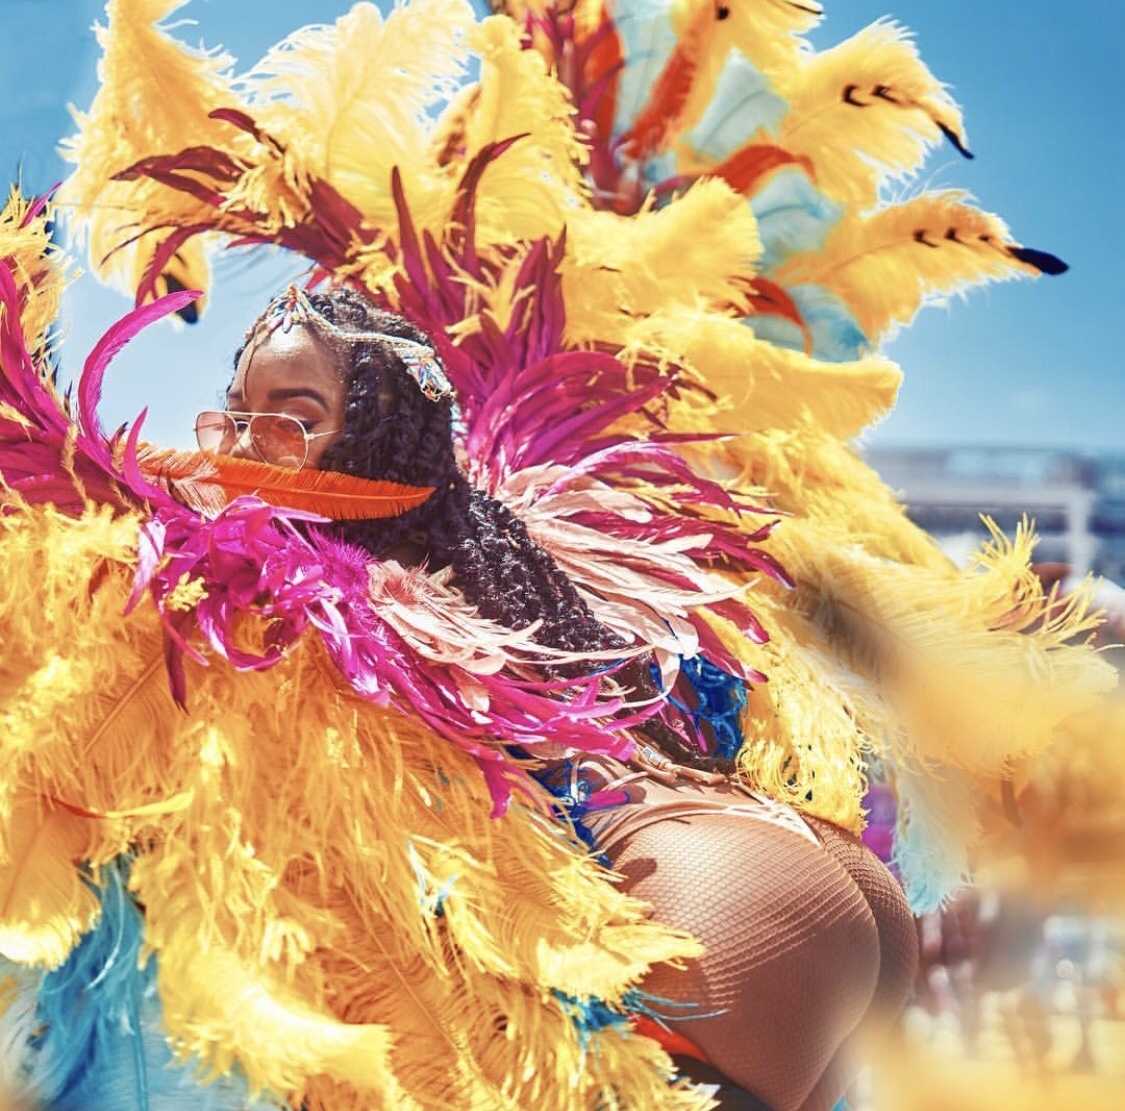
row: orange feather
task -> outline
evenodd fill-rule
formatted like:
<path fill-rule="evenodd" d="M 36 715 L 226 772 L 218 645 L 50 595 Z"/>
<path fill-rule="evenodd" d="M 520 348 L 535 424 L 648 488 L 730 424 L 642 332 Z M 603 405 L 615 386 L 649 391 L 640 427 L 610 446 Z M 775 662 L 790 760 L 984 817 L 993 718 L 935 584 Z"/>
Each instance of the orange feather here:
<path fill-rule="evenodd" d="M 254 495 L 274 506 L 317 513 L 330 519 L 345 520 L 385 518 L 399 515 L 422 504 L 433 492 L 433 487 L 416 487 L 384 480 L 371 480 L 330 471 L 287 468 L 252 460 L 202 452 L 146 448 L 139 451 L 138 462 L 147 479 L 164 486 L 192 508 L 215 513 L 239 496 Z"/>
<path fill-rule="evenodd" d="M 747 196 L 753 193 L 767 175 L 774 171 L 788 166 L 799 165 L 814 179 L 814 173 L 812 161 L 803 155 L 797 155 L 775 145 L 752 142 L 740 148 L 707 172 L 711 175 L 721 177 L 735 190 Z"/>

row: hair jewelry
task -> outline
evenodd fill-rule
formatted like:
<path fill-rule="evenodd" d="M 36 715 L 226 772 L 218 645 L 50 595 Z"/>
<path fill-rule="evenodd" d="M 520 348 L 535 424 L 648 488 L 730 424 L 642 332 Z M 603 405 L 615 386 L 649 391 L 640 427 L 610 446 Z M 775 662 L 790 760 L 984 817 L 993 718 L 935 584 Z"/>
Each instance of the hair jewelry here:
<path fill-rule="evenodd" d="M 408 374 L 416 382 L 424 397 L 431 402 L 437 402 L 453 396 L 454 390 L 433 348 L 410 339 L 381 332 L 361 332 L 342 329 L 317 311 L 304 291 L 291 283 L 287 289 L 269 303 L 261 319 L 262 324 L 271 334 L 279 329 L 287 333 L 295 325 L 306 325 L 345 342 L 376 342 L 388 346 L 403 363 Z"/>

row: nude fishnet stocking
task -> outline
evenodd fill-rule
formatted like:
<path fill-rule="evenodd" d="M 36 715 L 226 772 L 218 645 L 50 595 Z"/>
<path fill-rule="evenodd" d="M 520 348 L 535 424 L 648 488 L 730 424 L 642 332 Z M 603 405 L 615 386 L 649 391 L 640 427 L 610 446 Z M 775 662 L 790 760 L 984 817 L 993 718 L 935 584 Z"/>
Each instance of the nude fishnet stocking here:
<path fill-rule="evenodd" d="M 707 953 L 684 970 L 656 968 L 641 986 L 649 993 L 685 1006 L 664 1006 L 667 1020 L 699 1046 L 716 1068 L 776 1111 L 827 1111 L 848 1084 L 847 1048 L 869 1010 L 896 1011 L 905 1000 L 915 963 L 914 932 L 901 890 L 870 851 L 832 826 L 815 825 L 822 847 L 772 822 L 714 812 L 654 821 L 603 847 L 625 880 L 627 890 L 652 904 L 659 919 L 690 931 L 706 945 Z"/>

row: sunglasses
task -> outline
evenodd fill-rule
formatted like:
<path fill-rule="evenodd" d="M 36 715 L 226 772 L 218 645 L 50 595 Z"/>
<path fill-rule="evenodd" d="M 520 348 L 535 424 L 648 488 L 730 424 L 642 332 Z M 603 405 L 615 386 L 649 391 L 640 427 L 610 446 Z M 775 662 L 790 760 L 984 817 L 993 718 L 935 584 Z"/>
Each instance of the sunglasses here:
<path fill-rule="evenodd" d="M 340 429 L 311 433 L 300 419 L 286 414 L 219 411 L 203 411 L 196 417 L 195 434 L 200 450 L 229 455 L 245 434 L 254 453 L 261 461 L 279 466 L 300 469 L 308 459 L 309 441 L 336 434 Z"/>

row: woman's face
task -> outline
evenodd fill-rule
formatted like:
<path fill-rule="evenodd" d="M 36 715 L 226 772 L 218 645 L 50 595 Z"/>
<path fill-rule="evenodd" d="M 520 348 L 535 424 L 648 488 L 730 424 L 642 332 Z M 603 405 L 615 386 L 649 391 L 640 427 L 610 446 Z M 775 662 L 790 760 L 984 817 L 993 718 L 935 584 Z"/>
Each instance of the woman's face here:
<path fill-rule="evenodd" d="M 338 371 L 332 352 L 308 328 L 298 325 L 286 331 L 279 328 L 260 339 L 251 339 L 239 360 L 234 379 L 227 393 L 226 408 L 235 413 L 280 413 L 296 418 L 313 437 L 308 440 L 305 468 L 316 469 L 325 453 L 338 437 L 343 426 L 347 388 Z M 232 455 L 247 458 L 257 458 L 245 432 L 231 451 Z"/>

